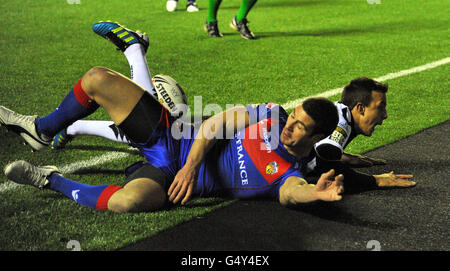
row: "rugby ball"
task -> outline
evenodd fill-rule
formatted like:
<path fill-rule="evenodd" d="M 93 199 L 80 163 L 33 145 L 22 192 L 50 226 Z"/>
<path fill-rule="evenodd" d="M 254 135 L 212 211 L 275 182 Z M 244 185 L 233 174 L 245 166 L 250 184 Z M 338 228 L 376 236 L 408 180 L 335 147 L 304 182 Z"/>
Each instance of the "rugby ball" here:
<path fill-rule="evenodd" d="M 172 116 L 176 117 L 180 117 L 187 109 L 187 98 L 181 86 L 171 77 L 163 74 L 158 74 L 160 75 L 155 75 L 152 79 L 155 90 L 157 94 L 158 100 L 162 105 L 168 109 Z"/>

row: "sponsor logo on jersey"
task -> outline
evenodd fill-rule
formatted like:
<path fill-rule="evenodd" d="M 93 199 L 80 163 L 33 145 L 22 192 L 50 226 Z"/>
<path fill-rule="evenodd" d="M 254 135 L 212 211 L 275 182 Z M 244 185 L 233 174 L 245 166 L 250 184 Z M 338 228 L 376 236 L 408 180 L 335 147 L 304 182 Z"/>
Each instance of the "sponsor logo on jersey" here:
<path fill-rule="evenodd" d="M 267 144 L 264 135 L 265 128 L 267 132 L 267 141 L 269 138 L 269 132 L 272 127 L 272 123 L 273 119 L 266 119 L 248 127 L 245 131 L 245 135 L 242 144 L 244 148 L 255 167 L 261 175 L 269 184 L 273 182 L 283 175 L 292 165 L 276 153 L 276 149 L 272 149 L 271 144 Z M 252 138 L 249 136 L 252 129 L 259 131 L 256 138 Z M 267 146 L 262 148 L 260 145 Z"/>
<path fill-rule="evenodd" d="M 263 139 L 267 153 L 271 153 L 272 149 L 269 139 L 269 136 L 266 128 L 264 127 L 262 127 L 263 137 Z"/>
<path fill-rule="evenodd" d="M 332 140 L 336 142 L 340 145 L 343 146 L 345 142 L 346 137 L 347 139 L 347 134 L 345 130 L 338 126 L 331 135 L 330 138 Z"/>
<path fill-rule="evenodd" d="M 241 181 L 242 185 L 248 185 L 248 176 L 245 163 L 243 151 L 242 139 L 237 139 L 236 142 L 236 147 L 238 159 L 239 170 L 239 174 Z M 235 138 L 239 138 L 238 136 Z"/>
<path fill-rule="evenodd" d="M 275 161 L 271 162 L 266 165 L 266 174 L 270 175 L 273 174 L 277 173 L 278 171 L 279 164 Z"/>

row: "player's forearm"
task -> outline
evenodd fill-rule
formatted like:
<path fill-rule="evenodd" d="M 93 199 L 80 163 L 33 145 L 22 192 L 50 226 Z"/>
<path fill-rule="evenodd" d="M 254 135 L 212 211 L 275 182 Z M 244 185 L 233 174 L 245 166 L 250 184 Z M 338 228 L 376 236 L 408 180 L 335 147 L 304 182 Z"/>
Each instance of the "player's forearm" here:
<path fill-rule="evenodd" d="M 355 157 L 352 155 L 344 152 L 341 157 L 341 158 L 340 162 L 344 164 L 350 164 L 354 161 Z"/>
<path fill-rule="evenodd" d="M 204 121 L 195 137 L 195 139 L 188 156 L 186 163 L 186 165 L 193 166 L 195 167 L 200 165 L 205 158 L 207 154 L 219 139 L 227 138 L 234 135 L 236 131 L 246 127 L 248 124 L 248 117 L 245 107 L 236 107 L 216 115 L 215 115 Z"/>
<path fill-rule="evenodd" d="M 309 184 L 303 180 L 303 181 L 290 185 L 286 187 L 282 187 L 280 191 L 280 203 L 285 206 L 292 206 L 300 204 L 310 203 L 318 200 L 319 199 L 316 188 L 315 184 Z"/>
<path fill-rule="evenodd" d="M 298 189 L 294 192 L 293 199 L 292 201 L 294 205 L 301 204 L 309 203 L 317 201 L 319 199 L 316 188 L 316 185 L 312 184 L 304 184 Z"/>
<path fill-rule="evenodd" d="M 208 152 L 214 145 L 217 141 L 217 136 L 213 135 L 215 134 L 206 132 L 206 136 L 203 132 L 206 121 L 202 124 L 191 148 L 188 156 L 186 161 L 186 165 L 192 167 L 199 167 L 202 162 L 205 158 Z"/>

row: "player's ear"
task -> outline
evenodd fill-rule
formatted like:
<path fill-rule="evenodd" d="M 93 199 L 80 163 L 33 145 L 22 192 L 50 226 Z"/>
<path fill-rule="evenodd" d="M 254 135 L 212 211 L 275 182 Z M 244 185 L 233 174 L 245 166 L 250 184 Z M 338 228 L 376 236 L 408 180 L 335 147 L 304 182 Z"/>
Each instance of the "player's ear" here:
<path fill-rule="evenodd" d="M 364 115 L 366 106 L 360 102 L 358 102 L 355 106 L 356 110 L 360 115 Z"/>

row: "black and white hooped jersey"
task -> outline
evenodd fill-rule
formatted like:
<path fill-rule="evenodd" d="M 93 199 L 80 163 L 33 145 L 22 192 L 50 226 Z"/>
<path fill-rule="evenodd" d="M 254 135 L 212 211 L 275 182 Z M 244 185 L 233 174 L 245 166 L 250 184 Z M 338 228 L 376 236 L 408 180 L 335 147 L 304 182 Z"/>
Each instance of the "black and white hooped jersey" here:
<path fill-rule="evenodd" d="M 356 135 L 353 126 L 353 118 L 350 109 L 345 105 L 339 102 L 334 102 L 335 106 L 337 107 L 339 118 L 338 124 L 336 128 L 331 135 L 322 140 L 315 144 L 314 148 L 317 156 L 322 159 L 329 161 L 336 161 L 340 160 L 345 148 Z M 308 170 L 313 170 L 316 165 L 316 159 L 313 159 L 308 165 Z"/>

